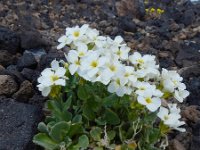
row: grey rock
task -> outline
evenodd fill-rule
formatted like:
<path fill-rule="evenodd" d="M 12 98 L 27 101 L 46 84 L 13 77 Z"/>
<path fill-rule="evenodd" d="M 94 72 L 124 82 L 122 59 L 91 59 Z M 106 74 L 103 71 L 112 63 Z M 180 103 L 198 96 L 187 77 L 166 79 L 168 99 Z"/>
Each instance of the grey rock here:
<path fill-rule="evenodd" d="M 191 9 L 187 10 L 186 10 L 184 14 L 182 19 L 182 23 L 187 26 L 193 23 L 195 19 L 195 14 L 193 10 Z"/>
<path fill-rule="evenodd" d="M 200 146 L 200 119 L 193 127 L 193 135 L 191 145 L 190 150 L 198 150 Z"/>
<path fill-rule="evenodd" d="M 196 105 L 200 106 L 200 91 L 199 93 L 200 89 L 200 77 L 190 77 L 190 78 L 186 83 L 187 88 L 190 92 L 190 94 L 188 98 L 187 99 L 187 103 L 190 105 Z"/>
<path fill-rule="evenodd" d="M 15 33 L 4 27 L 0 27 L 0 49 L 6 50 L 13 54 L 19 51 L 20 45 L 20 40 L 19 36 Z"/>
<path fill-rule="evenodd" d="M 24 54 L 29 53 L 33 54 L 35 58 L 36 61 L 39 62 L 43 54 L 44 56 L 46 53 L 47 52 L 43 49 L 41 48 L 39 49 L 33 49 L 25 50 Z"/>
<path fill-rule="evenodd" d="M 199 49 L 200 51 L 200 45 L 199 43 L 195 43 L 189 42 L 190 43 L 185 43 L 181 45 L 181 48 L 178 53 L 176 59 L 176 63 L 180 66 L 185 66 L 183 67 L 191 66 L 193 64 L 198 64 L 200 60 L 200 54 Z"/>
<path fill-rule="evenodd" d="M 137 30 L 136 24 L 128 17 L 120 17 L 119 20 L 119 28 L 121 28 L 123 30 L 127 32 L 136 32 Z"/>
<path fill-rule="evenodd" d="M 37 66 L 37 62 L 33 54 L 31 53 L 24 53 L 22 57 L 18 60 L 17 64 L 17 68 L 18 66 L 19 70 L 22 70 L 24 68 L 28 68 L 35 69 Z"/>
<path fill-rule="evenodd" d="M 27 68 L 24 68 L 21 73 L 24 77 L 30 81 L 34 82 L 32 83 L 36 82 L 38 77 L 39 77 L 40 73 L 39 71 Z"/>
<path fill-rule="evenodd" d="M 12 76 L 6 75 L 0 75 L 0 95 L 5 95 L 9 96 L 11 95 L 18 90 L 18 86 L 14 79 L 13 80 Z"/>
<path fill-rule="evenodd" d="M 21 43 L 21 48 L 25 50 L 30 49 L 38 48 L 42 48 L 47 47 L 48 44 L 42 37 L 38 32 L 34 31 L 25 31 L 19 34 L 20 35 Z"/>
<path fill-rule="evenodd" d="M 41 119 L 42 114 L 40 108 L 39 108 L 35 106 L 22 103 L 16 102 L 11 99 L 0 98 L 0 146 L 0 150 L 30 150 L 34 149 L 34 147 L 32 143 L 32 138 L 36 131 L 36 127 L 38 123 Z"/>

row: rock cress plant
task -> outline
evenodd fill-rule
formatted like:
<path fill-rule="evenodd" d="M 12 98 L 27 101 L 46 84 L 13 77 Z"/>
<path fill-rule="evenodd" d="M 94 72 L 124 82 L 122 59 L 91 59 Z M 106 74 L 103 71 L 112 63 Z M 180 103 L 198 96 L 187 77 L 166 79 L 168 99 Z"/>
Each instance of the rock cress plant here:
<path fill-rule="evenodd" d="M 58 39 L 59 44 L 56 49 L 60 49 L 67 46 L 72 49 L 65 55 L 67 62 L 54 60 L 51 64 L 51 68 L 46 68 L 38 79 L 39 84 L 38 87 L 43 96 L 49 96 L 50 99 L 46 105 L 48 112 L 45 122 L 41 122 L 38 126 L 40 132 L 34 137 L 33 142 L 49 150 L 60 149 L 64 150 L 93 149 L 99 150 L 106 149 L 117 149 L 147 150 L 162 149 L 159 145 L 170 131 L 174 129 L 184 133 L 185 129 L 181 127 L 185 122 L 181 121 L 180 110 L 177 106 L 176 102 L 182 102 L 189 94 L 184 83 L 182 83 L 183 78 L 175 71 L 169 71 L 163 68 L 160 73 L 159 65 L 155 62 L 155 56 L 151 55 L 142 55 L 138 52 L 132 52 L 121 36 L 114 37 L 114 40 L 109 37 L 99 35 L 99 31 L 91 28 L 87 25 L 66 28 L 66 33 Z"/>

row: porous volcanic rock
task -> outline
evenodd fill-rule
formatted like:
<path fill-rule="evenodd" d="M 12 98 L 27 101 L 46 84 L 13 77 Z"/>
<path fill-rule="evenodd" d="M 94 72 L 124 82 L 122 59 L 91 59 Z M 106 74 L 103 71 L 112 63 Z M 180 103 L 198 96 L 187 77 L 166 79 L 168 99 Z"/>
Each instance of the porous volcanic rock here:
<path fill-rule="evenodd" d="M 41 119 L 41 112 L 40 108 L 37 107 L 32 105 L 16 102 L 14 100 L 5 98 L 0 98 L 0 146 L 0 150 L 33 150 L 32 138 L 35 133 L 37 124 Z"/>
<path fill-rule="evenodd" d="M 0 75 L 0 95 L 8 95 L 8 96 L 13 94 L 13 93 L 17 91 L 18 87 L 17 83 L 15 81 L 12 77 L 13 76 L 5 75 Z"/>

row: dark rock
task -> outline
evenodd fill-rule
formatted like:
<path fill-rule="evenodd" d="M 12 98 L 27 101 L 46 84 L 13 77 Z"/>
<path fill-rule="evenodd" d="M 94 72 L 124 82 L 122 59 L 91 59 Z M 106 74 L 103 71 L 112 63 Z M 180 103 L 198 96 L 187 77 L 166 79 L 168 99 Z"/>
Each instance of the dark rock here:
<path fill-rule="evenodd" d="M 17 34 L 13 32 L 6 28 L 2 27 L 0 27 L 0 49 L 6 50 L 9 51 L 9 52 L 14 54 L 14 53 L 18 52 L 18 51 L 20 47 L 20 39 Z"/>
<path fill-rule="evenodd" d="M 47 97 L 44 97 L 40 94 L 36 92 L 33 96 L 33 97 L 29 99 L 29 104 L 37 105 L 38 106 L 43 107 L 45 102 L 47 99 Z"/>
<path fill-rule="evenodd" d="M 193 130 L 192 131 L 193 135 L 191 145 L 190 150 L 198 150 L 200 146 L 200 120 L 193 126 Z"/>
<path fill-rule="evenodd" d="M 18 86 L 14 79 L 13 80 L 12 76 L 6 75 L 0 75 L 0 95 L 5 95 L 9 96 L 11 95 L 18 90 Z"/>
<path fill-rule="evenodd" d="M 144 1 L 142 0 L 121 0 L 118 2 L 116 2 L 116 7 L 118 16 L 128 16 L 135 17 L 139 19 L 141 19 L 145 16 L 145 12 Z"/>
<path fill-rule="evenodd" d="M 197 76 L 196 77 L 200 76 L 200 64 L 196 64 L 198 65 L 194 65 L 187 67 L 181 68 L 179 71 L 179 72 L 184 79 L 188 79 L 193 76 Z"/>
<path fill-rule="evenodd" d="M 48 46 L 48 44 L 42 37 L 38 32 L 30 31 L 25 31 L 21 33 L 20 32 L 21 44 L 21 48 L 25 50 L 28 49 L 40 48 L 44 48 Z"/>
<path fill-rule="evenodd" d="M 40 72 L 32 69 L 26 68 L 24 68 L 21 73 L 25 78 L 29 80 L 29 81 L 36 82 L 36 81 L 40 74 Z"/>
<path fill-rule="evenodd" d="M 1 98 L 0 101 L 0 149 L 3 150 L 27 150 L 34 149 L 34 147 L 32 143 L 32 138 L 36 131 L 36 127 L 38 123 L 41 119 L 42 115 L 41 111 L 38 107 L 31 105 L 16 102 L 11 99 L 5 99 Z"/>
<path fill-rule="evenodd" d="M 199 43 L 195 43 L 189 42 L 190 43 L 185 43 L 181 45 L 181 49 L 178 53 L 176 58 L 176 62 L 178 65 L 186 67 L 187 66 L 191 66 L 193 64 L 198 64 L 200 60 L 200 54 L 199 49 L 200 51 L 200 45 Z"/>
<path fill-rule="evenodd" d="M 21 73 L 19 72 L 17 66 L 15 65 L 11 65 L 7 67 L 4 73 L 4 74 L 9 75 L 11 75 L 14 79 L 15 77 L 16 82 L 20 83 L 24 81 L 25 80 Z"/>
<path fill-rule="evenodd" d="M 188 10 L 186 10 L 184 14 L 182 19 L 182 23 L 187 26 L 191 24 L 192 24 L 195 19 L 195 15 L 194 10 L 190 9 Z"/>
<path fill-rule="evenodd" d="M 126 17 L 122 17 L 120 18 L 119 19 L 119 28 L 120 28 L 125 31 L 130 32 L 136 32 L 137 30 L 136 25 L 130 18 Z"/>
<path fill-rule="evenodd" d="M 19 70 L 22 70 L 24 68 L 28 68 L 35 69 L 37 66 L 37 61 L 35 59 L 34 55 L 31 53 L 24 53 L 22 57 L 18 60 L 17 64 L 17 68 L 18 66 Z"/>
<path fill-rule="evenodd" d="M 17 100 L 17 101 L 24 102 L 28 102 L 29 98 L 31 98 L 33 96 L 34 92 L 33 88 L 32 83 L 28 82 L 30 81 L 25 80 L 20 86 L 19 90 L 15 93 L 14 92 L 13 98 Z"/>
<path fill-rule="evenodd" d="M 169 147 L 170 150 L 186 150 L 184 147 L 178 140 L 175 139 L 171 141 Z"/>
<path fill-rule="evenodd" d="M 200 121 L 200 111 L 198 110 L 198 106 L 192 105 L 193 106 L 189 106 L 184 109 L 181 114 L 183 115 L 181 116 L 185 119 L 183 120 L 186 120 L 187 124 L 189 124 L 190 125 L 198 122 L 199 119 Z"/>
<path fill-rule="evenodd" d="M 41 60 L 39 64 L 39 69 L 42 70 L 50 65 L 51 61 L 55 60 L 53 59 L 62 60 L 66 60 L 66 59 L 63 52 L 62 51 L 52 50 L 46 55 L 42 55 Z"/>
<path fill-rule="evenodd" d="M 199 93 L 200 89 L 200 77 L 192 77 L 189 79 L 190 80 L 186 82 L 187 89 L 190 91 L 190 94 L 188 98 L 187 99 L 187 103 L 190 105 L 199 105 L 200 107 L 200 91 Z"/>
<path fill-rule="evenodd" d="M 4 66 L 5 67 L 6 67 L 11 64 L 13 63 L 14 59 L 13 55 L 7 51 L 5 50 L 0 50 L 0 64 Z"/>
<path fill-rule="evenodd" d="M 44 56 L 46 53 L 46 51 L 45 50 L 41 48 L 42 49 L 35 49 L 25 50 L 24 54 L 29 53 L 33 54 L 35 58 L 36 61 L 39 62 L 43 54 Z"/>

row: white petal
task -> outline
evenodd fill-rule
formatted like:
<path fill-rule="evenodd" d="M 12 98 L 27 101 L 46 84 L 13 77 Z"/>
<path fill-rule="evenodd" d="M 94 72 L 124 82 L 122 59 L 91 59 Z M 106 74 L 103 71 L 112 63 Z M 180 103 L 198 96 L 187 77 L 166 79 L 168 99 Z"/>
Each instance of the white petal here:
<path fill-rule="evenodd" d="M 74 73 L 78 70 L 78 66 L 74 64 L 70 64 L 72 65 L 69 65 L 69 72 L 72 74 L 70 75 L 74 75 Z"/>
<path fill-rule="evenodd" d="M 65 79 L 59 79 L 54 82 L 56 86 L 57 85 L 65 86 L 66 82 Z"/>
<path fill-rule="evenodd" d="M 64 46 L 65 48 L 66 43 L 60 43 L 57 47 L 58 50 L 63 48 Z"/>
<path fill-rule="evenodd" d="M 51 63 L 51 66 L 53 70 L 55 70 L 59 68 L 59 62 L 55 60 L 54 59 Z"/>
<path fill-rule="evenodd" d="M 55 75 L 57 75 L 59 77 L 63 77 L 65 75 L 66 71 L 66 69 L 62 67 L 60 67 L 56 70 Z"/>
<path fill-rule="evenodd" d="M 94 76 L 98 71 L 100 69 L 96 68 L 95 68 L 90 70 L 89 69 L 88 73 L 87 73 L 90 78 Z"/>
<path fill-rule="evenodd" d="M 46 97 L 47 96 L 48 96 L 51 90 L 51 88 L 49 87 L 44 87 L 42 91 L 42 95 Z"/>
<path fill-rule="evenodd" d="M 51 77 L 49 76 L 54 75 L 54 72 L 49 68 L 47 68 L 43 70 L 41 74 L 42 76 L 47 77 Z"/>

